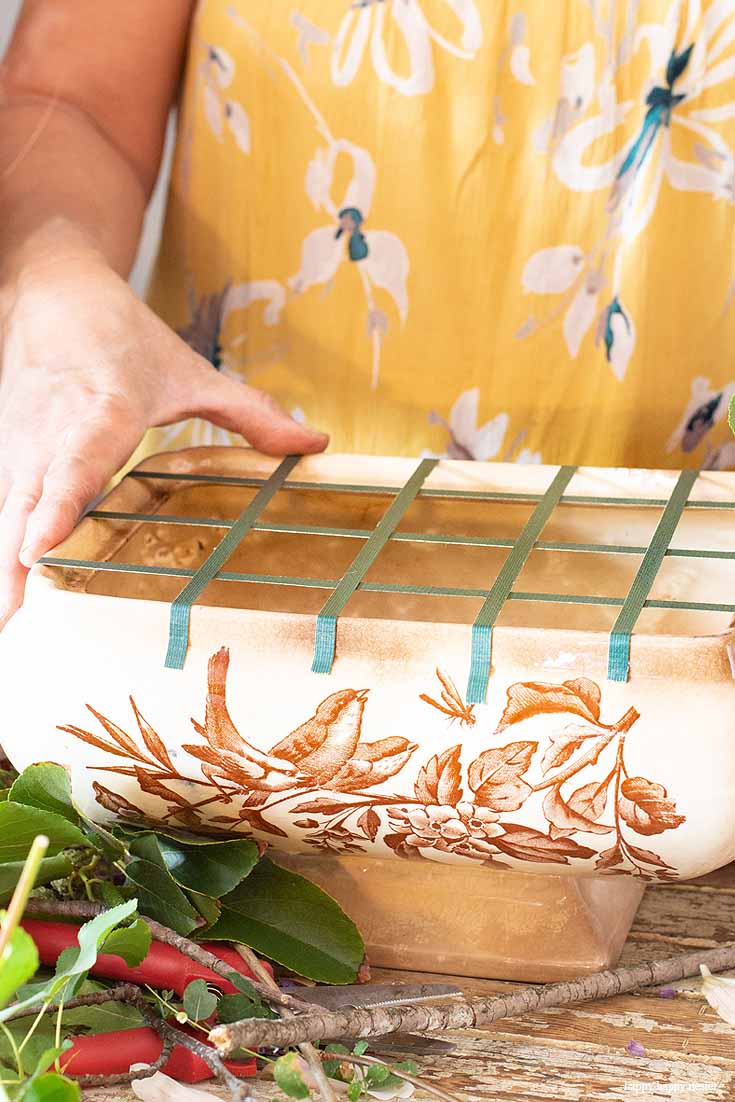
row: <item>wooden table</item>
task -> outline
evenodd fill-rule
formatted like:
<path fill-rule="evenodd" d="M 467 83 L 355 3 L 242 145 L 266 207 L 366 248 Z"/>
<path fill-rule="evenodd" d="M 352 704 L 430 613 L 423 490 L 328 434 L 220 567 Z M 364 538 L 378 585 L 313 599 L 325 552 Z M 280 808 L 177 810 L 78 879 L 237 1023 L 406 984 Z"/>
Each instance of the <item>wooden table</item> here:
<path fill-rule="evenodd" d="M 735 1102 L 735 1032 L 697 994 L 700 982 L 693 980 L 676 985 L 685 993 L 673 999 L 661 998 L 652 991 L 500 1022 L 490 1028 L 443 1035 L 458 1045 L 453 1055 L 420 1059 L 421 1073 L 469 1102 L 630 1102 L 635 1097 L 661 1102 Z M 711 948 L 735 938 L 735 864 L 688 884 L 656 886 L 647 892 L 622 956 L 624 962 L 638 962 L 697 948 Z M 133 1102 L 133 1092 L 119 1089 L 87 1091 L 84 1102 Z M 468 993 L 492 993 L 511 987 L 505 982 L 457 979 Z M 416 974 L 374 969 L 374 980 L 416 980 Z M 645 1056 L 629 1056 L 625 1047 L 632 1039 L 643 1044 Z M 265 1102 L 279 1095 L 272 1085 L 262 1085 L 257 1094 Z M 418 1091 L 413 1098 L 423 1100 L 431 1097 Z"/>

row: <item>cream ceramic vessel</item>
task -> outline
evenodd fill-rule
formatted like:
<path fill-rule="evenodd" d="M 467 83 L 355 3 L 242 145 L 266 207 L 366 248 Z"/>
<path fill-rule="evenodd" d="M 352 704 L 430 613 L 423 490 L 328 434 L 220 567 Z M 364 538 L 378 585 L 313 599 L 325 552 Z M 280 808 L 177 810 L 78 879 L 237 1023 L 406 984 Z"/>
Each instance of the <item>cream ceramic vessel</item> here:
<path fill-rule="evenodd" d="M 514 599 L 505 604 L 495 629 L 486 704 L 466 703 L 472 621 L 536 503 L 556 473 L 548 467 L 440 461 L 367 574 L 368 584 L 473 589 L 476 597 L 358 590 L 338 620 L 335 662 L 329 675 L 311 673 L 316 614 L 370 532 L 416 467 L 415 461 L 339 456 L 303 458 L 226 564 L 225 571 L 314 581 L 310 585 L 212 581 L 193 609 L 184 670 L 164 668 L 171 601 L 188 579 L 165 571 L 196 570 L 227 530 L 215 522 L 235 520 L 255 494 L 258 486 L 196 482 L 195 475 L 264 480 L 278 463 L 245 449 L 195 449 L 150 459 L 111 492 L 94 516 L 87 517 L 51 556 L 86 563 L 143 564 L 152 574 L 44 564 L 31 571 L 25 605 L 0 637 L 5 715 L 3 746 L 17 768 L 45 759 L 69 766 L 76 799 L 92 816 L 143 818 L 190 829 L 251 833 L 291 856 L 283 859 L 323 883 L 371 926 L 383 962 L 427 968 L 445 951 L 445 970 L 543 979 L 612 962 L 645 884 L 698 876 L 735 858 L 735 731 L 732 612 L 708 608 L 735 599 L 735 561 L 716 554 L 733 550 L 735 475 L 713 471 L 699 475 L 650 594 L 651 600 L 699 607 L 646 607 L 632 639 L 630 679 L 625 684 L 606 680 L 609 633 L 676 481 L 676 473 L 579 469 L 514 585 L 514 593 L 613 598 L 617 605 Z M 495 915 L 495 930 L 463 940 L 452 923 L 457 890 L 478 916 Z M 423 893 L 427 945 L 396 901 L 402 883 Z M 515 501 L 455 497 L 457 491 L 510 495 Z M 282 531 L 283 526 L 341 529 L 342 535 Z M 579 550 L 580 545 L 616 545 L 618 552 Z M 539 951 L 538 932 L 546 927 L 548 952 Z M 504 921 L 507 941 L 492 949 Z M 654 505 L 615 504 L 634 498 Z M 128 517 L 156 514 L 155 523 Z"/>

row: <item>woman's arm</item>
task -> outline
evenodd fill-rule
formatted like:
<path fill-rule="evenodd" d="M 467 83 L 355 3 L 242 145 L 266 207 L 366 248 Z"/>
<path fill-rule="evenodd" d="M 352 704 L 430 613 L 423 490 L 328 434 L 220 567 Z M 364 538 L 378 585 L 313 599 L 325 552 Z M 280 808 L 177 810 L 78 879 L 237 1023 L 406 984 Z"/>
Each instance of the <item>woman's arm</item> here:
<path fill-rule="evenodd" d="M 190 349 L 135 296 L 124 281 L 134 258 L 147 200 L 156 179 L 168 113 L 178 84 L 191 13 L 189 0 L 27 0 L 0 79 L 0 628 L 21 601 L 28 566 L 68 534 L 84 507 L 133 453 L 147 428 L 199 414 L 244 437 L 272 455 L 322 450 L 327 438 L 296 424 L 267 396 L 220 374 Z"/>
<path fill-rule="evenodd" d="M 0 75 L 0 269 L 6 278 L 58 251 L 87 248 L 99 252 L 115 270 L 126 276 L 134 258 L 145 207 L 157 176 L 169 110 L 175 98 L 184 56 L 192 5 L 189 0 L 35 0 L 26 0 Z"/>

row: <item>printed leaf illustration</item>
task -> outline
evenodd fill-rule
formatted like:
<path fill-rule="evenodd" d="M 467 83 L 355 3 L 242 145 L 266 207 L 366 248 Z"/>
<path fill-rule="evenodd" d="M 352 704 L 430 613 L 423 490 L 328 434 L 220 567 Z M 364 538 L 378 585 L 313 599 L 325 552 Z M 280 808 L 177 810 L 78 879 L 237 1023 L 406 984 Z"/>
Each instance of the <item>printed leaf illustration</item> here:
<path fill-rule="evenodd" d="M 357 821 L 358 826 L 370 841 L 375 841 L 380 825 L 380 819 L 375 810 L 369 807 Z"/>
<path fill-rule="evenodd" d="M 599 752 L 589 763 L 596 762 L 597 758 L 608 742 L 610 737 L 607 733 L 599 729 L 581 725 L 571 725 L 560 731 L 552 732 L 549 737 L 549 745 L 540 764 L 544 775 L 566 763 L 574 753 L 587 739 L 600 738 Z"/>
<path fill-rule="evenodd" d="M 543 812 L 551 825 L 550 836 L 556 837 L 578 831 L 603 834 L 608 833 L 614 829 L 613 825 L 600 824 L 591 817 L 577 812 L 571 805 L 571 801 L 565 801 L 561 794 L 560 787 L 555 786 L 548 790 L 543 802 Z M 583 796 L 582 803 L 589 806 L 590 811 L 594 812 L 595 798 L 598 804 L 602 801 L 601 813 L 607 798 L 607 786 L 611 778 L 608 778 L 604 786 L 595 784 L 584 786 L 589 789 L 602 789 L 602 795 L 597 794 L 590 800 Z"/>
<path fill-rule="evenodd" d="M 567 804 L 570 809 L 588 819 L 597 820 L 603 813 L 607 805 L 610 783 L 613 778 L 612 774 L 598 782 L 592 782 L 583 786 L 575 791 L 567 800 Z"/>
<path fill-rule="evenodd" d="M 136 778 L 142 791 L 150 795 L 156 796 L 166 801 L 186 807 L 189 805 L 189 800 L 164 784 L 155 778 L 150 776 L 146 770 L 136 766 L 135 771 Z"/>
<path fill-rule="evenodd" d="M 349 810 L 354 806 L 351 802 L 338 801 L 329 797 L 319 797 L 319 798 L 300 803 L 293 808 L 294 812 L 307 813 L 319 813 L 331 815 L 338 814 Z"/>
<path fill-rule="evenodd" d="M 511 725 L 541 713 L 567 712 L 578 715 L 592 723 L 599 722 L 601 693 L 597 684 L 585 678 L 567 681 L 560 685 L 537 683 L 518 683 L 510 687 L 507 692 L 507 703 L 497 730 L 501 732 Z"/>
<path fill-rule="evenodd" d="M 600 853 L 595 863 L 596 870 L 603 870 L 612 868 L 623 861 L 623 855 L 619 844 L 617 842 L 614 846 Z"/>
<path fill-rule="evenodd" d="M 170 757 L 162 741 L 157 733 L 139 711 L 134 700 L 131 695 L 130 701 L 142 738 L 146 746 L 156 760 L 167 769 L 174 770 Z"/>
<path fill-rule="evenodd" d="M 641 777 L 631 777 L 622 782 L 618 804 L 620 816 L 638 833 L 645 835 L 654 835 L 679 826 L 685 822 L 685 817 L 676 813 L 675 802 L 668 798 L 666 789 L 661 785 Z"/>
<path fill-rule="evenodd" d="M 455 745 L 439 755 L 434 755 L 420 771 L 414 786 L 417 799 L 425 804 L 448 805 L 455 806 L 462 798 L 460 757 L 461 745 Z"/>
<path fill-rule="evenodd" d="M 364 789 L 379 784 L 400 772 L 417 748 L 417 744 L 409 742 L 401 737 L 390 737 L 374 743 L 359 745 L 351 758 L 324 787 L 330 789 L 340 791 L 351 791 Z"/>
<path fill-rule="evenodd" d="M 319 704 L 313 716 L 271 749 L 271 755 L 291 761 L 318 786 L 326 786 L 353 756 L 359 743 L 364 709 L 368 691 L 347 689 L 336 692 Z"/>
<path fill-rule="evenodd" d="M 93 788 L 97 802 L 104 808 L 114 814 L 126 818 L 142 818 L 144 814 L 142 810 L 125 798 L 103 786 L 98 781 L 93 781 Z"/>
<path fill-rule="evenodd" d="M 510 811 L 519 809 L 531 793 L 531 787 L 520 778 L 528 769 L 538 745 L 536 742 L 516 742 L 497 749 L 486 750 L 475 759 L 470 766 L 468 776 L 470 788 L 473 790 L 476 803 L 496 811 Z"/>
<path fill-rule="evenodd" d="M 656 866 L 660 868 L 668 868 L 670 867 L 662 860 L 660 856 L 651 851 L 627 844 L 627 848 L 632 857 L 639 861 Z"/>
<path fill-rule="evenodd" d="M 595 856 L 595 851 L 579 844 L 571 838 L 565 837 L 555 839 L 534 829 L 515 825 L 511 823 L 501 823 L 506 833 L 493 838 L 494 845 L 504 853 L 519 860 L 544 863 L 560 863 L 568 865 L 570 858 L 587 858 Z"/>

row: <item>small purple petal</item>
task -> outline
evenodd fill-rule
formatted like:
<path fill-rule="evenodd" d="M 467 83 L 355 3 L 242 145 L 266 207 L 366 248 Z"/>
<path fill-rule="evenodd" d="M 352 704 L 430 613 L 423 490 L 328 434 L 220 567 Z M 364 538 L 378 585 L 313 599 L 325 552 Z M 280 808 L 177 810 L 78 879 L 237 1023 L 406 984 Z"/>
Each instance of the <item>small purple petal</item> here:
<path fill-rule="evenodd" d="M 641 1056 L 645 1055 L 645 1048 L 641 1043 L 635 1040 L 631 1040 L 625 1047 L 626 1051 L 630 1054 L 636 1056 Z"/>
<path fill-rule="evenodd" d="M 658 992 L 659 997 L 668 999 L 672 998 L 676 998 L 678 995 L 678 990 L 670 986 L 668 986 L 660 989 Z"/>

